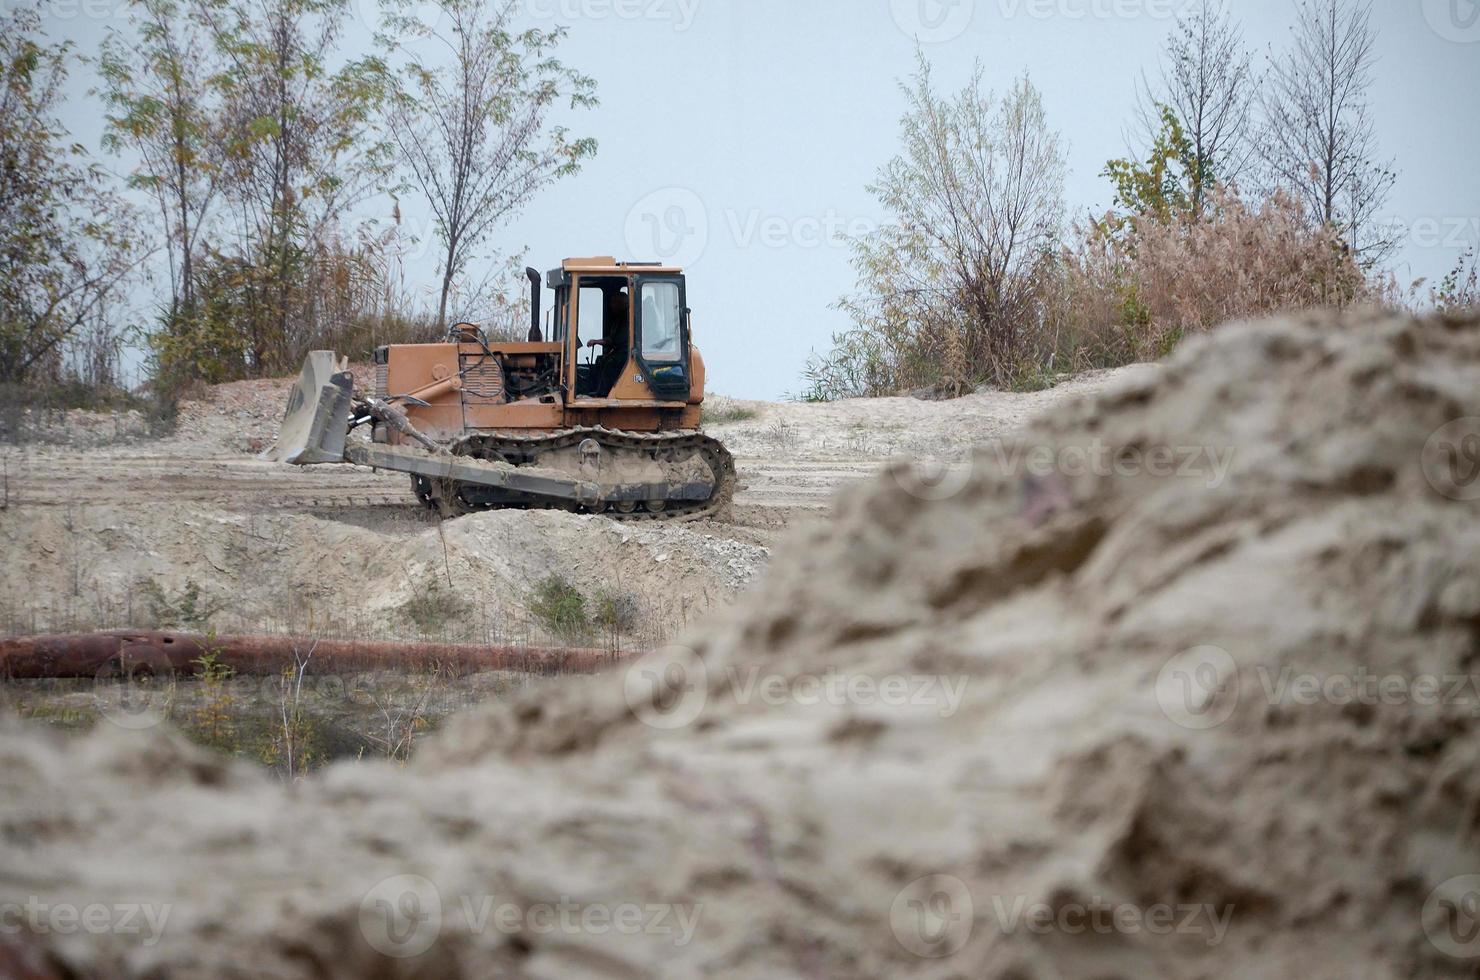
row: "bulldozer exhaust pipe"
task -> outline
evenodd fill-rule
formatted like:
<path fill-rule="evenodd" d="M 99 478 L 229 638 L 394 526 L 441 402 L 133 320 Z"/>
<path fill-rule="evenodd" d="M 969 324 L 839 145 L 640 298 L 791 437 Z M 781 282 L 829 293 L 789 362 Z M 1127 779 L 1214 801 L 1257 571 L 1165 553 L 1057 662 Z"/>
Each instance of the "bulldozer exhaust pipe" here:
<path fill-rule="evenodd" d="M 542 337 L 540 323 L 542 277 L 538 270 L 527 266 L 525 273 L 531 284 L 531 295 L 530 300 L 531 322 L 527 340 L 533 343 L 542 342 Z"/>

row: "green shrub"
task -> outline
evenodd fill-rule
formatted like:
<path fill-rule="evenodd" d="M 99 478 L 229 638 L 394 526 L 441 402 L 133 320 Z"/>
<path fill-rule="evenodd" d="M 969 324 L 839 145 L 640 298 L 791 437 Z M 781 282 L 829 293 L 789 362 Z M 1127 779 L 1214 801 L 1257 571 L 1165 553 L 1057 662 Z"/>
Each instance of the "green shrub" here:
<path fill-rule="evenodd" d="M 150 579 L 139 583 L 138 590 L 147 606 L 149 624 L 159 629 L 175 629 L 198 630 L 205 628 L 218 610 L 220 606 L 204 599 L 199 585 L 192 580 L 187 580 L 183 588 L 172 596 L 156 580 Z"/>
<path fill-rule="evenodd" d="M 592 628 L 591 617 L 583 594 L 563 576 L 557 573 L 552 573 L 536 583 L 529 601 L 529 612 L 550 634 L 564 640 L 584 639 L 590 635 Z"/>
<path fill-rule="evenodd" d="M 609 636 L 617 636 L 632 632 L 640 622 L 641 610 L 637 597 L 630 593 L 601 589 L 593 596 L 594 611 L 592 617 L 593 625 Z"/>
<path fill-rule="evenodd" d="M 730 423 L 753 420 L 760 414 L 755 408 L 734 403 L 728 399 L 710 399 L 705 402 L 702 411 L 701 424 L 721 425 Z"/>
<path fill-rule="evenodd" d="M 437 636 L 444 635 L 449 625 L 463 618 L 471 608 L 469 601 L 441 584 L 440 579 L 432 577 L 423 586 L 414 586 L 413 595 L 399 608 L 399 612 L 417 628 L 422 635 Z"/>

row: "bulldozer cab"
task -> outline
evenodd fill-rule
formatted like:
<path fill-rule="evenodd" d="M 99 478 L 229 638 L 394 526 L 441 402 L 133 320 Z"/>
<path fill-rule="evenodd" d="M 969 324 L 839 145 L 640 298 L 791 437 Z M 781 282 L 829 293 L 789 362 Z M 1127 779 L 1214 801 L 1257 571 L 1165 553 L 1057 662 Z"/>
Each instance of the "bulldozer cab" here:
<path fill-rule="evenodd" d="M 685 278 L 679 269 L 644 263 L 619 263 L 611 257 L 569 260 L 547 275 L 547 285 L 556 293 L 550 340 L 562 344 L 565 352 L 566 389 L 571 407 L 619 402 L 687 402 L 691 393 L 690 341 Z"/>

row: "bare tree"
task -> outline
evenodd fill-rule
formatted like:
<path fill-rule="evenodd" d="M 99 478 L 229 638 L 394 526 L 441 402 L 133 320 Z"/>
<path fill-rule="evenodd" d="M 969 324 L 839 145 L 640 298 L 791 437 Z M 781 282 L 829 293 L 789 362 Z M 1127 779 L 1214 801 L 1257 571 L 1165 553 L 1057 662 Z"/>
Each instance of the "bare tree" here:
<path fill-rule="evenodd" d="M 108 342 L 117 335 L 108 317 L 109 303 L 125 293 L 128 281 L 144 257 L 130 207 L 107 187 L 106 174 L 89 160 L 79 144 L 72 143 L 57 114 L 64 101 L 64 83 L 76 57 L 69 42 L 50 43 L 44 34 L 39 12 L 21 8 L 0 18 L 0 382 L 26 381 L 38 376 L 60 376 L 66 350 L 79 335 Z"/>
<path fill-rule="evenodd" d="M 371 57 L 344 62 L 339 52 L 350 11 L 348 0 L 191 0 L 192 11 L 213 42 L 211 86 L 221 94 L 217 178 L 227 221 L 216 231 L 226 247 L 211 256 L 211 290 L 220 301 L 230 294 L 235 305 L 229 316 L 231 331 L 245 339 L 247 368 L 255 374 L 284 369 L 293 362 L 295 328 L 312 313 L 303 309 L 308 268 L 338 230 L 340 220 L 375 191 L 388 166 L 389 148 L 378 133 L 378 112 L 383 97 L 381 64 Z"/>
<path fill-rule="evenodd" d="M 1223 8 L 1203 2 L 1194 13 L 1179 22 L 1166 41 L 1158 79 L 1143 77 L 1138 96 L 1139 137 L 1149 147 L 1164 130 L 1163 106 L 1173 111 L 1190 149 L 1185 183 L 1193 221 L 1201 218 L 1208 193 L 1217 183 L 1236 183 L 1246 171 L 1251 158 L 1251 125 L 1259 82 L 1240 29 Z"/>
<path fill-rule="evenodd" d="M 437 322 L 445 324 L 449 297 L 476 248 L 506 219 L 549 183 L 575 172 L 597 148 L 594 139 L 570 139 L 566 128 L 549 125 L 551 112 L 562 99 L 573 109 L 595 107 L 595 81 L 563 66 L 552 54 L 566 30 L 512 32 L 511 20 L 519 8 L 516 0 L 437 0 L 448 29 L 426 29 L 413 18 L 392 16 L 389 21 L 403 33 L 420 33 L 433 51 L 424 55 L 406 46 L 407 61 L 399 75 L 389 119 L 392 140 L 414 183 L 429 201 L 442 249 L 442 273 Z"/>
<path fill-rule="evenodd" d="M 164 229 L 171 290 L 167 321 L 172 327 L 193 315 L 196 307 L 194 258 L 217 191 L 216 166 L 213 157 L 217 108 L 207 78 L 212 66 L 208 64 L 209 42 L 176 0 L 130 0 L 132 38 L 112 29 L 106 37 L 97 62 L 106 114 L 105 148 L 117 153 L 136 152 L 139 161 L 127 182 L 152 196 Z"/>
<path fill-rule="evenodd" d="M 1000 100 L 982 91 L 983 70 L 979 63 L 966 87 L 954 97 L 941 97 L 931 88 L 930 67 L 921 56 L 914 84 L 904 88 L 909 108 L 902 121 L 904 151 L 883 167 L 871 190 L 895 221 L 855 244 L 855 265 L 860 276 L 859 295 L 841 304 L 889 363 L 886 372 L 864 371 L 898 387 L 944 381 L 955 386 L 984 379 L 1003 384 L 1020 356 L 1020 336 L 1037 320 L 1037 276 L 1058 245 L 1063 216 L 1064 155 L 1059 136 L 1049 128 L 1039 92 L 1025 76 Z"/>
<path fill-rule="evenodd" d="M 1368 95 L 1376 59 L 1371 0 L 1302 0 L 1291 48 L 1271 61 L 1271 71 L 1262 95 L 1264 119 L 1259 148 L 1271 182 L 1295 195 L 1314 221 L 1335 228 L 1364 266 L 1374 265 L 1391 253 L 1395 243 L 1375 226 L 1377 213 L 1385 203 L 1396 178 L 1392 163 L 1381 161 Z"/>

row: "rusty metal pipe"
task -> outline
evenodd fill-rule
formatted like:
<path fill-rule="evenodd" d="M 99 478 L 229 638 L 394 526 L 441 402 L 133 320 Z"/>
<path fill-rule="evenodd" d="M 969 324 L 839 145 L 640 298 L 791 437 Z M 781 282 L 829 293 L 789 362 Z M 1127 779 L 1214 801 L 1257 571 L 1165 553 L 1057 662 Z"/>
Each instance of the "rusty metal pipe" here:
<path fill-rule="evenodd" d="M 0 639 L 0 679 L 67 678 L 139 673 L 192 675 L 200 670 L 200 659 L 208 654 L 238 675 L 267 676 L 306 662 L 306 674 L 317 675 L 381 669 L 420 670 L 442 669 L 459 675 L 491 670 L 507 670 L 541 674 L 592 673 L 629 657 L 628 653 L 586 648 L 549 648 L 506 645 L 461 645 L 325 639 L 290 636 L 207 636 L 160 631 L 113 630 L 82 634 L 46 635 Z"/>

